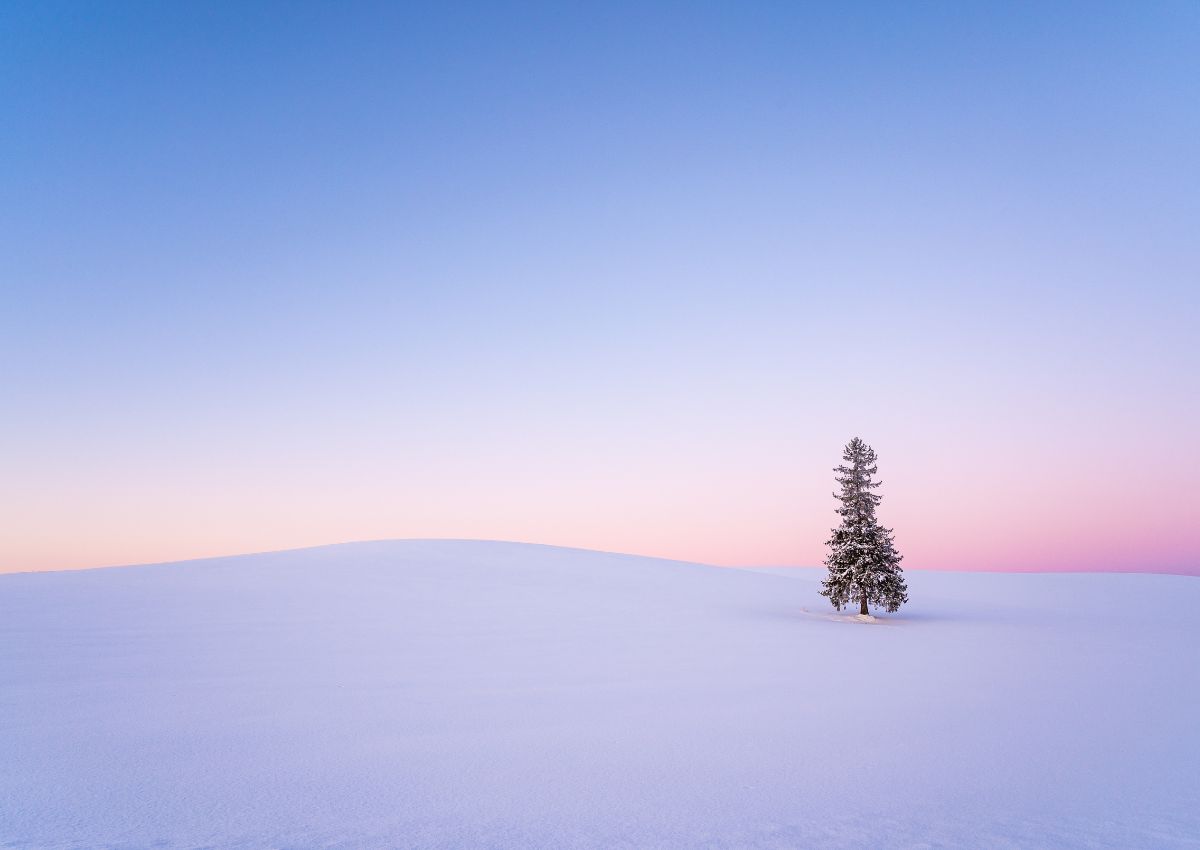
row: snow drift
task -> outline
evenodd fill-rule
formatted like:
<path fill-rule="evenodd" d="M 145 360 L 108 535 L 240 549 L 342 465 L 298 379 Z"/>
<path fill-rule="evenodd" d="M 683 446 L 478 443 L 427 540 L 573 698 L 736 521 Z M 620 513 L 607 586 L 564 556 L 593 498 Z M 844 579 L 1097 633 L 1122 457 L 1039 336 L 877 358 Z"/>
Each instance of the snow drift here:
<path fill-rule="evenodd" d="M 1177 576 L 908 573 L 913 603 L 871 625 L 831 615 L 812 570 L 748 571 L 548 547 L 483 542 L 405 541 L 356 544 L 156 566 L 0 576 L 0 846 L 12 848 L 775 847 L 1195 847 L 1200 833 L 1198 580 Z"/>

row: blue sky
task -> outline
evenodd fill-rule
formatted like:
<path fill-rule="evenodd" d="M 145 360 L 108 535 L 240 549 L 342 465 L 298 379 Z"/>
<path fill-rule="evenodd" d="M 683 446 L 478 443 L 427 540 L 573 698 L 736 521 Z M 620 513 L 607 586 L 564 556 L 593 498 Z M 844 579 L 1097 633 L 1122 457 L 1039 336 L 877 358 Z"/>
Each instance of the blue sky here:
<path fill-rule="evenodd" d="M 828 471 L 848 438 L 861 432 L 891 469 L 883 512 L 915 567 L 1199 569 L 1188 476 L 1199 468 L 1195 342 L 1200 216 L 1200 8 L 1194 3 L 1098 4 L 240 4 L 6 3 L 0 11 L 0 91 L 8 118 L 0 139 L 0 352 L 8 407 L 0 425 L 1 507 L 14 521 L 0 538 L 0 570 L 151 560 L 369 537 L 481 535 L 729 562 L 816 563 L 830 518 Z M 970 475 L 971 511 L 948 489 L 959 469 Z M 1063 480 L 1088 482 L 1072 501 Z"/>

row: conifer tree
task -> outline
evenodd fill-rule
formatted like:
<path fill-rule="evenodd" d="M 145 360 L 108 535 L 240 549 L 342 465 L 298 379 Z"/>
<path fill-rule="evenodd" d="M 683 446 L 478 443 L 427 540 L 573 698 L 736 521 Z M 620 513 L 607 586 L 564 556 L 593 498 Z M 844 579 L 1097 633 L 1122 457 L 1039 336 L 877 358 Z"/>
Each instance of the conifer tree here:
<path fill-rule="evenodd" d="M 908 600 L 906 584 L 899 563 L 903 559 L 893 545 L 892 530 L 879 525 L 874 512 L 882 497 L 872 491 L 881 484 L 872 478 L 877 473 L 876 454 L 864 441 L 856 437 L 845 448 L 843 456 L 845 464 L 834 469 L 842 493 L 834 495 L 841 503 L 836 512 L 842 519 L 827 543 L 831 550 L 825 561 L 828 571 L 820 592 L 840 611 L 851 602 L 858 602 L 860 615 L 869 615 L 868 604 L 884 607 L 887 612 L 894 612 Z"/>

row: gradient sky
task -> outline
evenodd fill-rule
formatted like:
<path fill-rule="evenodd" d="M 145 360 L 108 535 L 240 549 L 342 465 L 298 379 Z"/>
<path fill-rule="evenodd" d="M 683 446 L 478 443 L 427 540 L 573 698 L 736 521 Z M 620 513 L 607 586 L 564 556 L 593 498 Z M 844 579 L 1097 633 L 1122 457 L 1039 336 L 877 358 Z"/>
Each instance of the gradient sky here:
<path fill-rule="evenodd" d="M 847 439 L 860 434 L 880 452 L 884 519 L 911 568 L 1200 571 L 1200 385 L 1200 3 L 653 4 L 9 3 L 0 5 L 0 571 L 157 561 L 371 538 L 484 536 L 735 564 L 819 564 L 834 515 L 832 470 Z"/>

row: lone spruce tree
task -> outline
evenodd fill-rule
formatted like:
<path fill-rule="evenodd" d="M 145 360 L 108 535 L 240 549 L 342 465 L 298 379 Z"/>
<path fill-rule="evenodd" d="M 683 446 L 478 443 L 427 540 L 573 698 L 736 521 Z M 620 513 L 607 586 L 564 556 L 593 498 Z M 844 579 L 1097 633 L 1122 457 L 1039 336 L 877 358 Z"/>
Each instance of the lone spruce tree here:
<path fill-rule="evenodd" d="M 871 491 L 881 485 L 872 478 L 877 473 L 876 454 L 864 441 L 856 437 L 845 448 L 843 456 L 845 463 L 835 469 L 842 493 L 833 495 L 841 502 L 837 512 L 842 522 L 827 542 L 830 552 L 825 561 L 828 571 L 820 592 L 840 611 L 851 602 L 858 602 L 860 615 L 869 615 L 868 604 L 882 606 L 887 612 L 894 612 L 908 600 L 906 584 L 899 564 L 902 558 L 893 545 L 892 530 L 880 526 L 874 513 L 882 497 Z"/>

